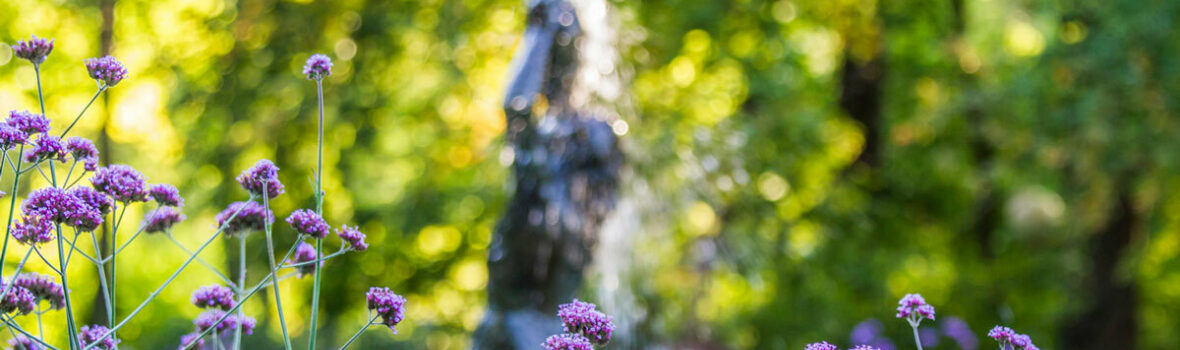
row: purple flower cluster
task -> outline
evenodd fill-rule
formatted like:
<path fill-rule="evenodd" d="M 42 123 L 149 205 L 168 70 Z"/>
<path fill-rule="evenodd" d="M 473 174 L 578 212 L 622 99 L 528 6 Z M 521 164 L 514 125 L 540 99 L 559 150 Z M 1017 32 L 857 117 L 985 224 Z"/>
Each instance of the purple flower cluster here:
<path fill-rule="evenodd" d="M 933 306 L 929 305 L 920 294 L 908 294 L 899 300 L 899 304 L 896 317 L 905 319 L 910 322 L 912 326 L 916 327 L 920 323 L 923 318 L 933 320 L 935 319 L 935 311 Z"/>
<path fill-rule="evenodd" d="M 208 329 L 214 328 L 216 333 L 224 333 L 230 330 L 234 330 L 240 325 L 244 334 L 251 334 L 256 325 L 255 319 L 247 316 L 240 319 L 237 315 L 230 315 L 226 318 L 226 311 L 218 309 L 210 309 L 200 314 L 193 322 L 197 328 L 197 332 L 203 332 Z M 216 322 L 224 317 L 221 323 Z"/>
<path fill-rule="evenodd" d="M 838 350 L 838 347 L 825 341 L 816 343 L 812 343 L 805 346 L 805 350 Z"/>
<path fill-rule="evenodd" d="M 90 139 L 74 136 L 66 140 L 65 145 L 67 152 L 73 156 L 76 162 L 83 162 L 85 171 L 93 171 L 97 170 L 98 164 L 98 150 Z"/>
<path fill-rule="evenodd" d="M 979 346 L 977 337 L 973 332 L 965 321 L 959 318 L 953 317 L 947 317 L 940 321 L 943 334 L 952 339 L 957 343 L 962 350 L 976 350 Z"/>
<path fill-rule="evenodd" d="M 70 192 L 59 188 L 49 187 L 33 191 L 23 203 L 22 208 L 27 218 L 31 215 L 45 218 L 57 223 L 70 225 L 83 231 L 92 231 L 103 223 L 103 214 L 100 209 L 92 206 Z"/>
<path fill-rule="evenodd" d="M 181 336 L 180 341 L 180 345 L 177 350 L 197 349 L 201 349 L 205 344 L 204 339 L 199 337 L 201 333 L 193 332 Z"/>
<path fill-rule="evenodd" d="M 297 267 L 300 277 L 316 272 L 315 263 L 308 263 L 317 260 L 317 252 L 313 246 L 306 242 L 300 242 L 293 256 L 287 263 L 292 265 L 297 264 L 302 264 Z M 322 266 L 322 260 L 319 264 Z"/>
<path fill-rule="evenodd" d="M 22 315 L 32 312 L 36 307 L 37 298 L 32 292 L 22 287 L 5 283 L 0 283 L 0 290 L 6 290 L 0 300 L 0 313 L 6 314 L 16 312 Z"/>
<path fill-rule="evenodd" d="M 110 331 L 107 327 L 99 325 L 91 325 L 87 326 L 83 326 L 77 336 L 79 347 L 85 348 L 87 345 L 98 342 L 92 349 L 109 350 L 115 349 L 117 344 L 121 343 L 121 341 L 110 334 Z"/>
<path fill-rule="evenodd" d="M 279 168 L 271 161 L 267 159 L 262 159 L 249 169 L 243 171 L 236 179 L 243 188 L 252 194 L 261 196 L 265 190 L 267 196 L 272 199 L 285 192 L 284 187 L 279 180 L 277 175 Z"/>
<path fill-rule="evenodd" d="M 166 206 L 179 207 L 183 206 L 184 201 L 176 187 L 170 184 L 157 184 L 151 186 L 148 190 L 148 196 L 161 205 Z"/>
<path fill-rule="evenodd" d="M 366 294 L 367 304 L 369 310 L 374 311 L 382 318 L 382 324 L 388 326 L 393 333 L 398 334 L 395 326 L 404 320 L 406 299 L 400 295 L 396 294 L 386 287 L 371 287 Z"/>
<path fill-rule="evenodd" d="M 16 45 L 11 45 L 16 56 L 22 59 L 25 59 L 36 65 L 43 63 L 47 57 L 52 51 L 54 47 L 54 39 L 37 38 L 34 34 L 31 38 L 25 41 L 18 40 Z"/>
<path fill-rule="evenodd" d="M 96 80 L 105 87 L 111 87 L 115 86 L 120 82 L 127 77 L 127 70 L 124 65 L 112 56 L 107 56 L 99 58 L 91 58 L 84 61 L 86 67 L 91 78 Z"/>
<path fill-rule="evenodd" d="M 200 308 L 219 308 L 227 311 L 233 308 L 236 304 L 234 300 L 234 293 L 230 288 L 219 285 L 210 285 L 198 288 L 193 294 L 191 300 L 194 305 Z"/>
<path fill-rule="evenodd" d="M 45 349 L 42 345 L 34 340 L 23 335 L 17 335 L 17 336 L 9 340 L 8 343 L 12 350 L 41 350 Z"/>
<path fill-rule="evenodd" d="M 326 237 L 331 229 L 320 215 L 311 210 L 305 209 L 300 209 L 293 212 L 286 220 L 298 233 L 310 236 L 319 239 Z"/>
<path fill-rule="evenodd" d="M 147 233 L 160 233 L 168 231 L 174 225 L 186 219 L 185 215 L 179 212 L 176 208 L 165 206 L 152 211 L 147 214 L 144 220 L 144 231 Z"/>
<path fill-rule="evenodd" d="M 303 68 L 303 74 L 306 75 L 308 80 L 320 80 L 331 75 L 331 70 L 333 64 L 328 56 L 321 54 L 313 54 L 307 60 Z"/>
<path fill-rule="evenodd" d="M 33 141 L 33 148 L 25 152 L 23 156 L 23 161 L 31 163 L 46 160 L 55 160 L 64 162 L 66 159 L 67 152 L 59 137 L 50 135 L 43 134 Z"/>
<path fill-rule="evenodd" d="M 49 131 L 50 120 L 44 116 L 39 114 L 35 114 L 28 111 L 14 111 L 10 111 L 9 117 L 5 120 L 5 124 L 29 135 L 37 133 L 45 133 Z"/>
<path fill-rule="evenodd" d="M 49 242 L 53 239 L 53 231 L 54 227 L 51 221 L 37 214 L 27 215 L 23 217 L 21 221 L 13 225 L 12 234 L 14 239 L 23 244 L 32 245 Z"/>
<path fill-rule="evenodd" d="M 273 223 L 274 217 L 272 212 L 256 202 L 250 201 L 244 202 L 236 202 L 232 203 L 215 217 L 218 223 L 218 227 L 224 227 L 226 235 L 235 235 L 264 230 L 267 224 Z"/>
<path fill-rule="evenodd" d="M 114 200 L 125 203 L 147 201 L 147 192 L 145 188 L 145 178 L 140 172 L 129 166 L 117 164 L 107 167 L 99 168 L 90 180 L 93 188 L 100 192 L 111 196 Z"/>
<path fill-rule="evenodd" d="M 571 303 L 560 305 L 557 314 L 562 321 L 566 333 L 580 334 L 600 346 L 604 345 L 609 342 L 615 327 L 611 317 L 597 310 L 595 304 L 583 302 L 575 299 Z"/>
<path fill-rule="evenodd" d="M 350 227 L 346 225 L 342 225 L 342 227 L 336 231 L 337 236 L 348 245 L 349 249 L 357 251 L 363 251 L 367 249 L 368 245 L 364 240 L 367 236 L 360 232 L 357 227 Z"/>
<path fill-rule="evenodd" d="M 590 340 L 578 334 L 560 334 L 548 337 L 545 342 L 541 344 L 544 349 L 549 350 L 594 350 L 593 346 Z"/>
<path fill-rule="evenodd" d="M 34 297 L 36 302 L 47 301 L 52 309 L 62 309 L 65 305 L 65 297 L 63 287 L 57 283 L 55 278 L 51 276 L 34 273 L 22 273 L 14 278 L 12 282 L 14 286 L 28 290 Z"/>
<path fill-rule="evenodd" d="M 22 145 L 27 141 L 28 135 L 24 132 L 6 124 L 0 124 L 0 150 L 4 150 L 6 151 L 11 149 L 18 145 Z"/>
<path fill-rule="evenodd" d="M 861 344 L 870 345 L 885 350 L 892 350 L 896 349 L 894 343 L 887 336 L 883 334 L 884 330 L 884 325 L 880 320 L 874 319 L 868 319 L 855 325 L 850 333 L 850 344 Z M 928 345 L 924 341 L 923 345 Z M 924 340 L 927 338 L 923 337 Z"/>
<path fill-rule="evenodd" d="M 1028 335 L 1017 333 L 1010 328 L 996 325 L 988 334 L 988 337 L 992 338 L 1000 344 L 1000 348 L 1006 350 L 1039 350 L 1038 346 L 1035 346 Z"/>

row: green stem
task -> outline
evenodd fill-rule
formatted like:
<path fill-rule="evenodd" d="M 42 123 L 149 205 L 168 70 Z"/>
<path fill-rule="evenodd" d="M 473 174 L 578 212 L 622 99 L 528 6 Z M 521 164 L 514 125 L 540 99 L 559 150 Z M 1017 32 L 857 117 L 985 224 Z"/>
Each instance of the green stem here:
<path fill-rule="evenodd" d="M 373 315 L 364 326 L 353 335 L 349 339 L 345 344 L 341 346 L 339 350 L 344 350 L 348 348 L 356 339 L 358 339 L 361 334 L 370 327 L 379 315 Z"/>
<path fill-rule="evenodd" d="M 113 299 L 108 287 L 105 270 L 105 264 L 101 263 L 97 263 L 98 272 L 100 279 L 100 286 L 103 291 L 104 301 L 107 312 L 108 323 L 107 326 L 109 327 L 114 325 L 113 303 Z M 97 241 L 97 238 L 93 231 L 90 232 L 96 255 L 101 255 L 101 248 Z"/>
<path fill-rule="evenodd" d="M 294 263 L 284 264 L 278 267 L 281 268 L 295 268 L 311 264 L 320 263 L 328 260 L 334 257 L 344 254 L 347 251 L 341 250 L 328 255 L 316 260 Z"/>
<path fill-rule="evenodd" d="M 28 338 L 33 340 L 50 349 L 54 350 L 58 350 L 58 348 L 54 347 L 38 337 L 36 337 L 24 330 L 16 324 L 16 322 L 6 315 L 0 315 L 0 320 L 11 329 L 14 329 L 22 334 Z"/>
<path fill-rule="evenodd" d="M 196 260 L 218 276 L 225 283 L 236 289 L 245 287 L 233 282 L 230 278 L 226 276 L 218 269 L 198 256 Z M 195 254 L 172 236 L 170 232 L 164 234 L 173 244 L 191 256 L 194 256 Z"/>
<path fill-rule="evenodd" d="M 117 271 L 116 266 L 116 259 L 118 251 L 115 249 L 118 241 L 117 236 L 122 221 L 125 216 L 129 203 L 123 203 L 124 205 L 118 216 L 112 226 L 110 245 L 111 249 L 111 256 L 106 258 L 100 261 L 110 260 L 111 272 L 109 297 L 111 306 L 108 310 L 112 326 L 116 317 L 116 311 L 115 306 L 117 306 L 116 300 L 117 280 L 116 275 Z M 112 338 L 117 338 L 117 333 L 112 330 Z M 114 217 L 113 210 L 112 212 L 112 218 Z"/>
<path fill-rule="evenodd" d="M 59 265 L 61 268 L 60 274 L 65 303 L 65 308 L 68 330 L 70 348 L 75 349 L 77 345 L 74 339 L 77 339 L 76 332 L 76 327 L 73 315 L 68 283 L 67 272 L 65 269 L 65 257 L 60 224 L 56 224 L 56 230 L 58 235 L 57 244 L 59 256 Z"/>
<path fill-rule="evenodd" d="M 60 137 L 65 138 L 68 133 L 76 124 L 101 93 L 106 90 L 107 86 L 100 86 L 98 90 L 94 96 L 93 96 L 82 110 L 66 129 L 62 133 Z M 44 116 L 44 108 L 42 102 L 42 113 Z M 39 91 L 40 89 L 40 85 L 38 85 Z"/>
<path fill-rule="evenodd" d="M 918 350 L 922 350 L 923 349 L 920 338 L 918 330 L 918 325 L 916 324 L 912 324 L 912 328 L 916 346 L 917 346 Z"/>
<path fill-rule="evenodd" d="M 292 347 L 284 315 L 278 283 L 277 279 L 272 279 L 275 302 L 282 331 L 285 349 L 290 350 Z M 265 235 L 267 242 L 268 263 L 270 268 L 270 274 L 275 275 L 278 270 L 276 266 L 272 234 L 271 224 L 269 220 L 264 220 Z M 270 212 L 269 203 L 269 196 L 267 186 L 267 182 L 263 181 L 262 199 L 266 212 Z"/>
<path fill-rule="evenodd" d="M 246 238 L 244 235 L 239 238 L 239 267 L 238 282 L 237 286 L 244 286 L 246 279 L 246 265 L 245 261 L 246 255 Z M 242 326 L 242 322 L 239 322 L 235 330 L 232 350 L 236 350 L 241 349 Z M 239 298 L 237 302 L 239 304 L 243 302 L 241 298 L 243 290 L 237 289 L 240 287 L 235 287 L 235 293 Z M 244 320 L 244 313 L 242 309 L 238 309 L 238 320 Z"/>
<path fill-rule="evenodd" d="M 316 211 L 322 218 L 323 214 L 323 192 L 322 188 L 323 176 L 324 107 L 322 83 L 322 79 L 316 79 L 319 117 L 317 140 L 317 161 L 316 184 Z M 320 269 L 322 265 L 317 263 L 314 267 L 313 271 L 314 275 L 313 291 L 309 329 L 309 350 L 315 350 L 320 293 L 320 289 L 322 276 Z M 317 261 L 322 258 L 322 239 L 316 238 L 316 247 Z"/>

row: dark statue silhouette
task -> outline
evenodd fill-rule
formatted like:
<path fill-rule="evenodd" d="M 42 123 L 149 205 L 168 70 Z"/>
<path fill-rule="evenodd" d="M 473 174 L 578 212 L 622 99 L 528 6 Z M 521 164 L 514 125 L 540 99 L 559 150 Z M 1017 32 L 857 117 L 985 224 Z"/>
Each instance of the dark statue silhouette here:
<path fill-rule="evenodd" d="M 622 157 L 615 134 L 608 123 L 587 113 L 572 97 L 580 64 L 578 49 L 582 31 L 574 5 L 563 0 L 529 0 L 528 24 L 513 60 L 504 106 L 507 121 L 506 140 L 513 150 L 512 168 L 515 193 L 506 211 L 497 224 L 489 251 L 488 310 L 473 340 L 473 349 L 537 349 L 546 336 L 562 332 L 560 322 L 555 316 L 557 306 L 574 298 L 582 283 L 584 269 L 590 264 L 595 240 L 603 221 L 615 205 Z"/>

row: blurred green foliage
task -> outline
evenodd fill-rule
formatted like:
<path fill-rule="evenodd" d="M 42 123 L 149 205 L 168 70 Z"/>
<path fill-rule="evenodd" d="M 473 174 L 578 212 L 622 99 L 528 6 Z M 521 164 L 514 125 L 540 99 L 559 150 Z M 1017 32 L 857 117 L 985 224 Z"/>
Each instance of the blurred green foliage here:
<path fill-rule="evenodd" d="M 822 338 L 844 343 L 852 326 L 865 318 L 890 319 L 894 300 L 908 292 L 922 292 L 941 314 L 963 317 L 981 335 L 995 322 L 1027 332 L 1045 349 L 1061 348 L 1064 329 L 1089 304 L 1085 281 L 1094 266 L 1089 251 L 1122 194 L 1137 212 L 1133 236 L 1114 267 L 1116 280 L 1137 285 L 1137 340 L 1144 349 L 1168 349 L 1180 340 L 1180 218 L 1177 214 L 1178 53 L 1180 4 L 1169 2 L 965 0 L 957 1 L 666 1 L 610 2 L 627 95 L 617 105 L 629 166 L 623 198 L 599 245 L 599 264 L 588 281 L 587 298 L 600 302 L 622 327 L 616 347 L 682 346 L 793 349 Z M 156 182 L 175 182 L 187 199 L 187 220 L 176 235 L 192 248 L 213 231 L 213 215 L 228 203 L 247 197 L 231 179 L 259 158 L 274 158 L 289 192 L 273 202 L 279 216 L 313 204 L 309 181 L 315 162 L 315 89 L 297 71 L 309 54 L 324 51 L 336 60 L 335 74 L 326 81 L 326 216 L 331 224 L 355 223 L 367 233 L 373 249 L 330 262 L 325 279 L 324 343 L 337 344 L 364 322 L 363 292 L 370 285 L 387 285 L 410 299 L 408 321 L 398 336 L 371 330 L 356 347 L 463 348 L 483 313 L 486 251 L 493 225 L 510 191 L 501 159 L 503 115 L 499 109 L 507 65 L 524 24 L 524 4 L 517 0 L 414 1 L 116 0 L 113 9 L 113 53 L 130 67 L 130 78 L 109 92 L 74 129 L 83 136 L 109 135 L 104 159 L 134 165 Z M 49 115 L 60 129 L 93 92 L 80 61 L 99 54 L 103 1 L 17 0 L 0 3 L 0 42 L 36 35 L 57 39 L 57 48 L 44 66 Z M 172 347 L 199 311 L 188 305 L 189 292 L 216 279 L 196 265 L 119 335 L 141 348 Z M 882 61 L 880 162 L 858 162 L 870 131 L 840 107 L 844 61 L 862 62 Z M 120 312 L 126 314 L 179 264 L 179 251 L 157 236 L 132 244 L 120 269 Z M 0 109 L 35 109 L 32 68 L 0 48 Z M 280 338 L 268 295 L 260 295 L 245 308 L 262 323 L 248 344 L 272 349 Z M 282 289 L 295 335 L 304 339 L 311 279 L 290 282 Z M 77 263 L 76 306 L 82 316 L 93 310 L 94 268 Z M 255 237 L 249 261 L 252 281 L 266 269 L 261 237 Z M 234 267 L 234 248 L 227 244 L 205 258 Z M 889 335 L 906 340 L 903 322 L 886 322 Z M 280 247 L 292 241 L 291 230 L 279 224 Z M 63 324 L 58 313 L 46 323 Z"/>

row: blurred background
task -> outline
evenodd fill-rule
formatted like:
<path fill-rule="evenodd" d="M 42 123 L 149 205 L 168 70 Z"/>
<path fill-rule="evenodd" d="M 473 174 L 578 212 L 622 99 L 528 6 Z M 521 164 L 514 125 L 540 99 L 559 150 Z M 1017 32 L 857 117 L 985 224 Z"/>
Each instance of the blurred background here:
<path fill-rule="evenodd" d="M 822 338 L 846 346 L 855 339 L 912 348 L 908 326 L 892 317 L 897 298 L 918 291 L 939 311 L 929 349 L 973 349 L 992 346 L 983 334 L 996 323 L 1030 334 L 1042 349 L 1173 349 L 1180 336 L 1180 119 L 1180 1 L 875 0 L 607 1 L 611 44 L 619 54 L 611 72 L 623 83 L 612 107 L 626 162 L 616 210 L 605 224 L 581 295 L 614 316 L 619 329 L 610 348 L 795 349 Z M 364 334 L 354 348 L 462 349 L 468 346 L 486 305 L 487 246 L 511 192 L 502 104 L 509 61 L 525 26 L 526 5 L 521 0 L 333 1 L 287 0 L 8 0 L 0 5 L 0 110 L 37 109 L 34 72 L 7 47 L 34 34 L 56 39 L 56 49 L 43 66 L 48 114 L 60 130 L 94 92 L 81 60 L 110 52 L 129 66 L 130 77 L 104 95 L 73 130 L 99 142 L 104 162 L 131 164 L 155 182 L 175 183 L 188 201 L 175 235 L 193 249 L 215 229 L 214 215 L 230 202 L 247 198 L 232 178 L 260 158 L 275 159 L 288 192 L 272 202 L 278 216 L 314 204 L 309 180 L 315 164 L 315 86 L 298 73 L 308 55 L 322 51 L 335 59 L 334 73 L 326 82 L 325 216 L 331 224 L 360 224 L 373 248 L 329 262 L 325 272 L 321 344 L 340 344 L 365 321 L 364 293 L 370 285 L 388 286 L 409 298 L 408 319 L 395 337 L 379 328 Z M 126 349 L 174 348 L 199 311 L 188 302 L 197 286 L 216 283 L 216 276 L 196 264 L 121 333 Z M 119 313 L 125 315 L 182 262 L 183 253 L 160 236 L 144 236 L 119 256 Z M 71 265 L 75 308 L 85 323 L 104 321 L 94 293 L 97 270 L 86 263 Z M 261 325 L 246 348 L 276 348 L 281 339 L 269 293 L 262 293 L 244 307 Z M 281 287 L 296 342 L 306 339 L 311 278 Z M 221 240 L 202 257 L 226 269 L 237 265 L 236 246 Z M 262 235 L 253 235 L 247 260 L 253 281 L 266 269 Z M 50 336 L 62 336 L 58 311 L 46 319 Z M 276 225 L 280 247 L 294 239 L 288 226 Z M 145 214 L 133 206 L 129 221 Z"/>

